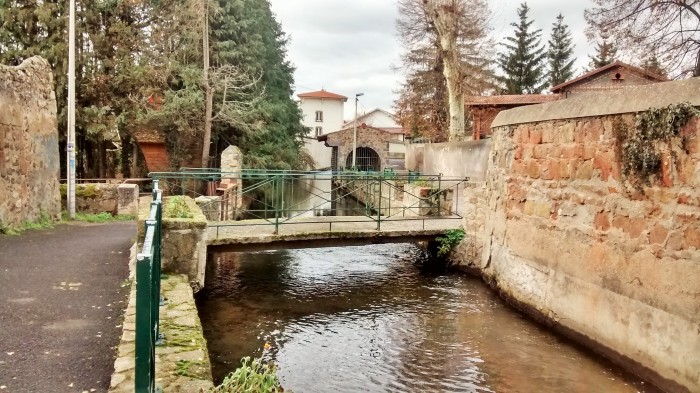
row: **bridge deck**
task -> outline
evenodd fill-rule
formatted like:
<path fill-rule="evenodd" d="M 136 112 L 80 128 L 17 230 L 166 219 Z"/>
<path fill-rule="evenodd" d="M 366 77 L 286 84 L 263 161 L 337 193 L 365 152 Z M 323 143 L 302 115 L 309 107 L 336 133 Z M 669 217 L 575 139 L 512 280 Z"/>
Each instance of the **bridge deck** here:
<path fill-rule="evenodd" d="M 459 216 L 432 217 L 393 218 L 381 221 L 380 229 L 377 231 L 377 222 L 373 218 L 358 216 L 336 217 L 319 217 L 297 218 L 280 221 L 278 233 L 275 235 L 275 226 L 266 220 L 253 220 L 209 222 L 208 243 L 211 249 L 244 251 L 258 249 L 268 249 L 272 246 L 283 248 L 303 248 L 342 245 L 351 245 L 429 240 L 449 230 L 458 228 L 462 222 Z"/>

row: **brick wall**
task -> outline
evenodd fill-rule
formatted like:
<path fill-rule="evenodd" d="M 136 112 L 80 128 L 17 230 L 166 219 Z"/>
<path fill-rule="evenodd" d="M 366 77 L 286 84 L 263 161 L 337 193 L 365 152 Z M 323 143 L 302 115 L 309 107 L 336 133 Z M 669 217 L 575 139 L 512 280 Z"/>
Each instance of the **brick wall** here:
<path fill-rule="evenodd" d="M 631 123 L 636 108 L 647 107 L 646 100 L 658 100 L 657 108 L 674 101 L 690 101 L 700 106 L 700 79 L 641 86 L 635 91 L 609 93 L 605 96 L 589 96 L 505 112 L 496 119 L 485 192 L 473 192 L 465 210 L 485 209 L 484 216 L 467 215 L 465 226 L 467 233 L 476 232 L 481 252 L 477 265 L 485 279 L 513 302 L 532 314 L 670 391 L 700 391 L 700 277 L 700 121 L 693 119 L 682 131 L 682 136 L 663 157 L 662 175 L 641 193 L 620 180 L 620 162 L 616 157 L 612 123 L 618 118 Z"/>
<path fill-rule="evenodd" d="M 34 57 L 27 60 L 17 67 L 0 66 L 0 231 L 4 228 L 14 228 L 27 221 L 37 221 L 43 215 L 52 219 L 60 219 L 59 168 L 58 133 L 56 111 L 56 105 L 51 68 L 46 60 L 39 57 Z"/>

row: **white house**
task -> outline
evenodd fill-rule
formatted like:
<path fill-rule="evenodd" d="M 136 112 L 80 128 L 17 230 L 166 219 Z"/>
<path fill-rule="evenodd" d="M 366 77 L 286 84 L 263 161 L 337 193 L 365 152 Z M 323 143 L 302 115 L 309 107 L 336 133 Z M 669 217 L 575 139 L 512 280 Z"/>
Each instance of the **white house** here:
<path fill-rule="evenodd" d="M 321 142 L 317 141 L 317 137 L 334 131 L 340 130 L 343 126 L 343 116 L 344 104 L 347 100 L 347 97 L 327 91 L 323 90 L 297 94 L 300 100 L 300 105 L 303 115 L 303 125 L 310 128 L 310 130 L 304 139 L 304 144 L 306 149 L 316 162 L 314 169 L 319 169 L 330 168 L 331 164 L 331 155 L 332 151 Z"/>

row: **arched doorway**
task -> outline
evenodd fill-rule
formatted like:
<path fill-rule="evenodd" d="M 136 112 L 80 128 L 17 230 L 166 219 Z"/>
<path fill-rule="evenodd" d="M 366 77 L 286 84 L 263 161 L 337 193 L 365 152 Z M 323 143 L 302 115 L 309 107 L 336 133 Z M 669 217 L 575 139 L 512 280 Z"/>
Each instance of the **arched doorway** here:
<path fill-rule="evenodd" d="M 371 148 L 367 147 L 358 147 L 357 150 L 356 169 L 362 171 L 381 171 L 381 160 L 377 152 Z M 353 153 L 351 151 L 346 158 L 346 168 L 352 168 L 353 157 Z"/>

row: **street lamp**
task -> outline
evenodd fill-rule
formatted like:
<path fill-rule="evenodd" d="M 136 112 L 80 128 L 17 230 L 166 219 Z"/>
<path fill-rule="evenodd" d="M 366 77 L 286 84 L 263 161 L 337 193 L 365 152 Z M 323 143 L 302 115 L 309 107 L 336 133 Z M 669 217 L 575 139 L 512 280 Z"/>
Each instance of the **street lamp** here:
<path fill-rule="evenodd" d="M 364 93 L 357 93 L 355 96 L 355 116 L 353 130 L 353 155 L 352 166 L 354 170 L 356 167 L 357 143 L 357 109 L 359 98 L 359 97 L 364 95 Z"/>

